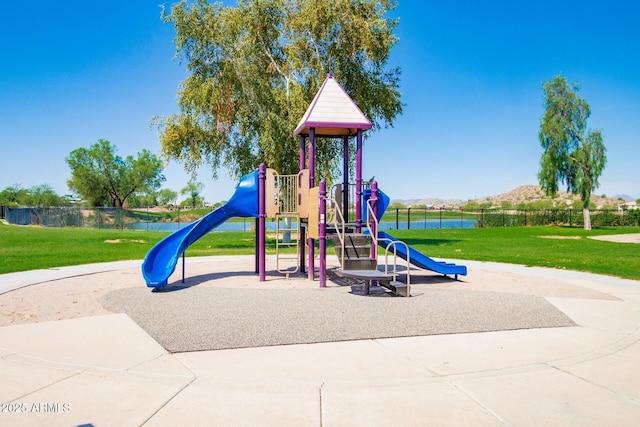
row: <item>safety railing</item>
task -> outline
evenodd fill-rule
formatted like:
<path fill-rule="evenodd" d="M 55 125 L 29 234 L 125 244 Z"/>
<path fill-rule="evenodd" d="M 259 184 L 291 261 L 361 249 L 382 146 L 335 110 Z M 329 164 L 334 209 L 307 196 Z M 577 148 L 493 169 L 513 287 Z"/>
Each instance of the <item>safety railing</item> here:
<path fill-rule="evenodd" d="M 376 248 L 380 247 L 379 242 L 384 241 L 389 243 L 384 247 L 385 253 L 385 274 L 389 274 L 389 264 L 388 260 L 389 252 L 389 248 L 393 247 L 393 266 L 392 275 L 393 281 L 396 281 L 398 274 L 398 266 L 397 261 L 399 256 L 397 252 L 397 246 L 400 245 L 404 246 L 406 255 L 407 286 L 410 286 L 410 253 L 408 245 L 404 242 L 399 240 L 393 240 L 386 238 L 379 238 L 377 231 L 379 228 L 379 223 L 374 211 L 372 204 L 375 200 L 377 204 L 377 200 L 368 199 L 366 202 L 367 214 L 366 227 L 373 240 L 373 244 Z"/>
<path fill-rule="evenodd" d="M 297 184 L 298 174 L 293 175 L 276 175 L 274 184 L 278 192 L 278 200 L 280 211 L 280 213 L 293 213 L 297 212 L 297 205 L 298 199 L 297 192 L 298 186 Z"/>
<path fill-rule="evenodd" d="M 336 193 L 335 192 L 337 186 L 334 185 L 330 194 L 334 196 L 327 197 L 326 202 L 329 202 L 329 222 L 334 225 L 338 237 L 340 241 L 341 247 L 341 262 L 344 262 L 345 250 L 345 244 L 346 224 L 343 213 L 341 208 L 341 204 L 338 203 L 335 198 Z"/>

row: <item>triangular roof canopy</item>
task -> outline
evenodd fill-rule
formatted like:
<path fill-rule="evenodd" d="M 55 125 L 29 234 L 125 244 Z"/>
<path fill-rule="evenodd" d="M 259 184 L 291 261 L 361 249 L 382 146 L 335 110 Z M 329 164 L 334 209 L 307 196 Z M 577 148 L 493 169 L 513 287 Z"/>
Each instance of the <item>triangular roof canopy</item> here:
<path fill-rule="evenodd" d="M 372 127 L 371 123 L 344 90 L 336 81 L 330 73 L 324 82 L 296 128 L 294 132 L 294 136 L 309 134 L 311 128 L 315 128 L 315 136 L 334 137 L 354 135 L 357 129 L 366 130 Z"/>

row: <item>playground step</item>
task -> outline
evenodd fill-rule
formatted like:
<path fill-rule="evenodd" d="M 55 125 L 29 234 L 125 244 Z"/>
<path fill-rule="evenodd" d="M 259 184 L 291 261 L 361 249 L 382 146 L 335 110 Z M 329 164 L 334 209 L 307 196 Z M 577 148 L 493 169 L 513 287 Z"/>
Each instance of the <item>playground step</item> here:
<path fill-rule="evenodd" d="M 335 225 L 331 224 L 327 224 L 326 229 L 327 236 L 328 235 L 336 234 L 340 231 L 342 231 L 342 228 L 340 227 L 337 229 Z M 355 233 L 356 228 L 356 224 L 354 223 L 345 223 L 345 232 L 348 233 Z"/>
<path fill-rule="evenodd" d="M 360 258 L 369 257 L 371 251 L 371 247 L 367 245 L 359 246 L 352 246 L 348 245 L 344 247 L 344 254 L 345 258 Z M 339 258 L 342 257 L 342 246 L 340 246 L 338 241 L 338 245 L 334 245 L 334 247 L 336 254 Z"/>
<path fill-rule="evenodd" d="M 391 274 L 386 274 L 376 269 L 364 269 L 360 270 L 337 270 L 336 273 L 339 276 L 343 277 L 347 277 L 365 280 L 369 281 L 373 280 L 390 282 L 393 278 Z"/>
<path fill-rule="evenodd" d="M 372 270 L 377 268 L 377 261 L 370 258 L 371 246 L 371 237 L 368 235 L 351 233 L 344 235 L 344 251 L 340 238 L 336 235 L 329 236 L 333 243 L 335 251 L 341 265 L 344 270 Z"/>
<path fill-rule="evenodd" d="M 377 270 L 377 260 L 373 259 L 369 257 L 362 257 L 360 258 L 346 258 L 342 261 L 341 265 L 343 270 Z"/>
<path fill-rule="evenodd" d="M 391 290 L 394 294 L 405 297 L 410 297 L 410 285 L 399 281 L 393 280 L 393 275 L 379 271 L 380 270 L 369 270 L 365 269 L 363 270 L 337 270 L 336 272 L 337 276 L 354 278 L 366 281 L 365 282 L 365 294 L 367 294 L 367 290 L 372 280 L 373 281 L 377 281 L 379 285 L 387 289 Z"/>
<path fill-rule="evenodd" d="M 405 297 L 410 297 L 410 286 L 405 283 L 397 281 L 389 281 L 391 282 L 380 281 L 379 284 L 384 287 L 392 291 L 394 294 Z"/>
<path fill-rule="evenodd" d="M 370 245 L 372 240 L 370 234 L 354 233 L 345 233 L 344 238 L 345 236 L 345 242 L 347 246 L 361 246 Z M 327 236 L 337 245 L 340 245 L 340 239 L 337 234 Z"/>
<path fill-rule="evenodd" d="M 349 256 L 355 255 L 356 256 L 360 256 L 364 255 L 363 249 L 367 249 L 366 253 L 368 255 L 371 244 L 371 237 L 367 235 L 350 233 L 352 234 L 344 234 L 345 251 L 349 250 Z M 333 244 L 335 248 L 342 248 L 342 243 L 338 235 L 330 235 L 329 237 Z"/>

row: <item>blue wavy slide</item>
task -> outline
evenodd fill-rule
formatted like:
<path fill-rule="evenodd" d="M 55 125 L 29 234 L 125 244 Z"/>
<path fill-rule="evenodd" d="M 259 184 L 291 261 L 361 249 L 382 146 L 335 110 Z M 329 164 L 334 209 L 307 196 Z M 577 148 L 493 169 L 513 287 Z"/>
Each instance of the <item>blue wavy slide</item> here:
<path fill-rule="evenodd" d="M 466 266 L 449 263 L 442 261 L 437 261 L 423 254 L 411 246 L 408 246 L 410 258 L 410 263 L 418 267 L 446 275 L 455 275 L 456 281 L 458 275 L 467 275 L 467 270 Z M 378 242 L 380 246 L 387 247 L 391 244 L 389 241 L 397 241 L 399 240 L 384 232 L 379 230 L 378 235 Z M 407 259 L 407 251 L 404 245 L 396 245 L 396 253 L 405 260 Z"/>
<path fill-rule="evenodd" d="M 142 265 L 142 273 L 148 287 L 160 288 L 168 284 L 168 279 L 174 271 L 180 256 L 186 249 L 203 236 L 230 218 L 235 217 L 258 217 L 258 170 L 254 172 L 243 176 L 234 193 L 227 203 L 198 220 L 171 234 L 160 241 L 147 253 Z"/>
<path fill-rule="evenodd" d="M 446 275 L 455 275 L 456 281 L 458 275 L 467 275 L 467 270 L 466 266 L 434 260 L 408 245 L 410 259 L 410 263 L 420 268 L 429 270 Z M 384 192 L 379 189 L 378 192 L 377 216 L 379 222 L 390 204 L 390 198 Z M 392 243 L 389 241 L 398 241 L 400 240 L 382 231 L 378 231 L 378 244 L 386 248 Z M 404 245 L 396 245 L 396 253 L 406 261 L 407 257 L 407 251 Z M 365 203 L 371 196 L 371 190 L 367 189 L 363 191 Z M 363 217 L 366 221 L 367 215 L 366 206 L 363 210 Z"/>

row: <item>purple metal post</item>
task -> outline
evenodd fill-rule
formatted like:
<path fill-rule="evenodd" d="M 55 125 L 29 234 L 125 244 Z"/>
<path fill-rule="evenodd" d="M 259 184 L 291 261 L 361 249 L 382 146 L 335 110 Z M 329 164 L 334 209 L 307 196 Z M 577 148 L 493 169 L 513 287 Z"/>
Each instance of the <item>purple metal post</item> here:
<path fill-rule="evenodd" d="M 371 192 L 370 203 L 372 207 L 373 213 L 374 218 L 377 218 L 377 214 L 378 208 L 377 209 L 378 195 L 378 185 L 376 180 L 371 183 Z M 377 259 L 377 232 L 376 221 L 372 220 L 370 221 L 371 227 L 371 234 L 373 238 L 372 242 L 371 253 L 371 258 Z"/>
<path fill-rule="evenodd" d="M 313 188 L 315 185 L 315 128 L 310 128 L 309 137 L 309 178 L 310 188 Z M 314 280 L 314 272 L 315 268 L 314 261 L 314 242 L 312 238 L 308 238 L 308 272 L 307 270 L 309 280 Z"/>
<path fill-rule="evenodd" d="M 300 144 L 300 154 L 299 152 L 300 165 L 299 170 L 302 171 L 306 166 L 306 138 L 303 134 L 299 136 Z"/>
<path fill-rule="evenodd" d="M 349 222 L 349 143 L 348 138 L 346 135 L 343 139 L 343 201 L 342 199 L 345 221 Z"/>
<path fill-rule="evenodd" d="M 358 128 L 357 133 L 356 158 L 356 198 L 355 202 L 356 218 L 356 232 L 360 233 L 362 224 L 362 130 Z"/>
<path fill-rule="evenodd" d="M 304 243 L 306 239 L 306 231 L 305 227 L 300 227 L 300 238 L 299 242 L 303 242 L 300 246 L 299 257 L 298 264 L 301 272 L 305 274 L 306 268 L 305 245 Z M 301 171 L 306 168 L 306 138 L 303 134 L 299 136 L 300 144 L 300 166 L 299 170 Z"/>
<path fill-rule="evenodd" d="M 259 240 L 258 236 L 259 224 L 259 218 L 255 218 L 255 230 L 254 259 L 255 257 L 254 264 L 254 270 L 255 274 L 259 274 Z"/>
<path fill-rule="evenodd" d="M 266 281 L 266 243 L 265 245 L 266 232 L 266 167 L 263 162 L 259 167 L 258 188 L 259 186 L 258 207 L 259 218 L 258 225 L 259 225 L 258 229 L 259 263 L 259 281 Z"/>
<path fill-rule="evenodd" d="M 319 275 L 320 287 L 322 288 L 326 287 L 326 192 L 327 194 L 326 186 L 326 182 L 323 178 L 320 182 L 319 191 L 319 264 Z"/>
<path fill-rule="evenodd" d="M 316 144 L 315 137 L 315 128 L 310 128 L 309 137 L 309 176 L 310 188 L 315 187 L 315 142 Z"/>

